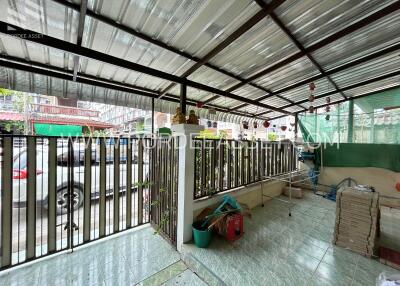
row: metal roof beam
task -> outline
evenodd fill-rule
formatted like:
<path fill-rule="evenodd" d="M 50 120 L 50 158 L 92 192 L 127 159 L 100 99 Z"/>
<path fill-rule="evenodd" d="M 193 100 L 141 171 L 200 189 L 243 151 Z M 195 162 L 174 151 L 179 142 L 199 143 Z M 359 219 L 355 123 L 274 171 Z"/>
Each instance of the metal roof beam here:
<path fill-rule="evenodd" d="M 349 90 L 360 87 L 383 80 L 400 75 L 400 70 L 374 78 L 364 81 L 342 88 L 338 89 L 340 90 L 334 90 L 314 97 L 317 99 L 323 98 L 332 95 L 339 92 L 343 92 Z M 303 100 L 299 101 L 296 103 L 299 104 L 304 103 L 308 101 L 308 99 Z M 284 106 L 281 108 L 283 109 L 294 106 L 295 105 L 292 104 Z M 265 114 L 269 112 L 264 112 L 262 113 L 256 114 L 256 116 L 260 116 Z"/>
<path fill-rule="evenodd" d="M 87 8 L 87 0 L 81 0 L 79 19 L 77 35 L 77 45 L 80 46 L 82 45 L 82 41 L 84 29 L 85 20 Z M 76 77 L 78 72 L 79 66 L 79 60 L 80 62 L 79 56 L 74 56 L 74 60 L 73 77 L 73 81 L 76 81 Z"/>
<path fill-rule="evenodd" d="M 315 59 L 296 38 L 290 31 L 283 23 L 275 14 L 276 13 L 271 13 L 270 17 L 271 17 L 275 24 L 279 26 L 279 27 L 291 40 L 296 46 L 296 47 L 302 51 L 318 70 L 323 76 L 327 78 L 329 82 L 333 85 L 336 90 L 340 90 L 336 83 L 332 80 L 330 76 L 326 74 L 325 70 L 322 67 Z M 340 92 L 343 98 L 347 98 L 344 94 L 343 92 Z"/>
<path fill-rule="evenodd" d="M 326 74 L 326 73 L 322 67 L 314 58 L 304 47 L 296 38 L 291 32 L 283 23 L 273 11 L 270 14 L 270 16 L 273 21 L 290 39 L 296 46 L 299 50 L 303 52 L 318 70 L 322 76 L 326 77 L 331 84 L 333 85 L 336 90 L 340 89 L 339 88 L 336 83 L 332 80 L 330 76 Z M 267 4 L 261 0 L 255 0 L 259 6 L 263 8 Z M 230 110 L 236 110 L 240 108 L 242 108 L 246 106 L 246 104 L 243 104 L 238 107 L 236 107 Z M 346 97 L 343 92 L 341 92 L 342 97 L 346 99 Z M 270 95 L 266 95 L 265 98 L 272 96 L 270 92 Z M 279 97 L 282 99 L 289 100 L 283 97 Z M 292 104 L 295 102 L 291 102 Z"/>
<path fill-rule="evenodd" d="M 197 70 L 201 67 L 241 36 L 248 31 L 263 19 L 267 16 L 275 9 L 287 0 L 273 0 L 269 5 L 265 5 L 261 10 L 248 20 L 219 44 L 204 56 L 200 61 L 195 64 L 182 74 L 182 77 L 187 77 Z M 161 92 L 160 97 L 161 97 L 168 91 L 175 86 L 175 83 L 171 83 L 170 85 Z"/>
<path fill-rule="evenodd" d="M 109 25 L 115 28 L 123 31 L 131 35 L 139 38 L 145 41 L 176 54 L 191 60 L 198 63 L 202 60 L 194 56 L 175 47 L 169 45 L 163 42 L 153 38 L 140 32 L 116 22 L 107 16 L 101 15 L 89 9 L 86 9 L 86 15 L 92 18 Z M 203 65 L 225 75 L 241 82 L 245 80 L 243 78 L 231 72 L 207 62 L 203 64 Z M 52 0 L 52 1 L 71 9 L 76 11 L 80 11 L 80 6 L 76 4 L 63 0 Z M 272 92 L 263 87 L 253 83 L 249 83 L 251 86 L 268 93 L 268 94 Z M 292 102 L 282 97 L 282 99 L 290 103 L 294 103 Z M 220 98 L 217 95 L 216 98 Z"/>
<path fill-rule="evenodd" d="M 376 91 L 368 92 L 364 94 L 362 94 L 358 96 L 351 97 L 347 97 L 347 99 L 338 100 L 327 104 L 320 105 L 315 107 L 315 109 L 322 108 L 329 105 L 342 103 L 351 100 L 355 100 L 361 98 L 366 97 L 377 94 L 383 92 L 391 90 L 400 88 L 400 84 L 398 84 L 396 85 Z M 282 115 L 284 116 L 279 116 L 271 118 L 268 120 L 273 120 L 278 119 L 284 117 L 286 117 L 286 115 Z M 296 112 L 295 115 L 308 111 L 306 110 L 307 109 Z"/>
<path fill-rule="evenodd" d="M 356 31 L 396 11 L 400 9 L 400 1 L 397 1 L 366 17 L 335 33 L 312 45 L 306 49 L 306 53 L 311 53 L 316 51 L 339 39 Z M 286 59 L 253 75 L 246 79 L 242 82 L 232 87 L 227 91 L 231 92 L 248 83 L 291 63 L 306 55 L 302 50 Z M 268 97 L 267 95 L 263 100 Z"/>
<path fill-rule="evenodd" d="M 27 72 L 44 75 L 45 76 L 71 81 L 73 77 L 73 72 L 61 68 L 50 66 L 40 63 L 32 62 L 22 59 L 8 56 L 0 55 L 0 65 L 8 68 L 20 70 Z M 143 96 L 153 98 L 157 98 L 158 94 L 153 90 L 134 85 L 127 84 L 96 77 L 94 76 L 86 75 L 78 73 L 76 77 L 76 82 L 100 87 Z M 163 100 L 179 103 L 179 97 L 168 93 Z M 242 116 L 251 117 L 262 120 L 266 119 L 263 117 L 254 117 L 254 114 L 249 114 L 242 112 L 229 112 L 229 113 Z M 227 113 L 229 109 L 216 105 L 212 105 L 211 107 L 218 111 Z M 188 99 L 187 104 L 192 106 L 196 106 L 196 102 L 192 100 Z"/>
<path fill-rule="evenodd" d="M 211 93 L 257 106 L 288 114 L 290 113 L 281 109 L 246 98 L 203 84 L 196 82 L 171 74 L 132 62 L 85 47 L 80 47 L 73 43 L 61 40 L 50 36 L 25 29 L 19 27 L 2 21 L 0 21 L 0 32 L 9 35 L 14 35 L 23 39 L 46 46 L 54 48 L 65 52 L 103 62 L 112 65 L 150 75 L 165 80 L 180 83 L 186 82 L 188 86 Z"/>

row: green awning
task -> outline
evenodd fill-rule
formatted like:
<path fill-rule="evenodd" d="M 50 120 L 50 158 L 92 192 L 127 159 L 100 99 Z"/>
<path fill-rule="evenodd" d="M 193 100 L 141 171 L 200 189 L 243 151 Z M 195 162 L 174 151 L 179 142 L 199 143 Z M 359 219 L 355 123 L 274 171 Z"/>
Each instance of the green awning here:
<path fill-rule="evenodd" d="M 82 133 L 82 126 L 74 125 L 64 125 L 50 124 L 34 123 L 34 126 L 36 135 L 51 136 L 80 136 Z"/>

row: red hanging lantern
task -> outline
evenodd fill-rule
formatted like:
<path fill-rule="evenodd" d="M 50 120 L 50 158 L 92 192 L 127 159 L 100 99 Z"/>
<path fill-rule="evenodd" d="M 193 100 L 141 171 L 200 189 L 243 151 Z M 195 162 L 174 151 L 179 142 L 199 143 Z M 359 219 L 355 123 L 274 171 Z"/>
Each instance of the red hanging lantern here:
<path fill-rule="evenodd" d="M 249 127 L 248 122 L 247 121 L 243 121 L 242 125 L 243 123 L 243 129 L 248 129 Z"/>
<path fill-rule="evenodd" d="M 269 128 L 270 124 L 268 120 L 265 120 L 263 124 L 263 125 L 265 128 Z"/>
<path fill-rule="evenodd" d="M 316 86 L 312 81 L 309 85 L 309 89 L 310 91 L 314 91 L 316 87 Z"/>
<path fill-rule="evenodd" d="M 288 130 L 287 129 L 287 126 L 283 125 L 282 127 L 281 125 L 281 130 L 284 131 Z"/>
<path fill-rule="evenodd" d="M 197 108 L 202 108 L 204 105 L 204 103 L 202 102 L 197 102 L 196 105 Z"/>

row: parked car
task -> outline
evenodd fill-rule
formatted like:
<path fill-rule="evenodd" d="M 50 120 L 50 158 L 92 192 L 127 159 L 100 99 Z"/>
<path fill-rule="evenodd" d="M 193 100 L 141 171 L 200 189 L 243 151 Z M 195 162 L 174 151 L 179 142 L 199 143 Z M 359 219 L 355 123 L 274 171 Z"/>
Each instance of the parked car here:
<path fill-rule="evenodd" d="M 27 197 L 26 195 L 28 174 L 27 169 L 27 151 L 25 149 L 13 157 L 13 203 L 14 207 L 26 206 Z M 37 149 L 36 164 L 36 197 L 37 204 L 47 209 L 48 207 L 48 149 Z M 57 155 L 57 183 L 56 208 L 57 214 L 63 214 L 67 212 L 68 206 L 68 166 L 67 161 L 68 155 L 66 151 Z M 73 179 L 73 210 L 78 209 L 83 203 L 84 177 L 84 151 L 80 152 L 76 150 L 74 154 Z M 99 198 L 100 194 L 100 161 L 94 150 L 92 151 L 91 178 L 91 200 Z M 112 156 L 106 157 L 106 172 L 107 176 L 106 191 L 106 196 L 113 194 L 113 182 L 114 162 Z M 119 188 L 121 193 L 125 193 L 126 183 L 126 160 L 120 160 L 120 184 Z M 137 156 L 134 156 L 132 164 L 132 180 L 133 184 L 132 189 L 136 190 L 137 186 L 133 183 L 138 181 L 138 171 Z M 144 178 L 148 178 L 147 173 L 144 173 Z"/>

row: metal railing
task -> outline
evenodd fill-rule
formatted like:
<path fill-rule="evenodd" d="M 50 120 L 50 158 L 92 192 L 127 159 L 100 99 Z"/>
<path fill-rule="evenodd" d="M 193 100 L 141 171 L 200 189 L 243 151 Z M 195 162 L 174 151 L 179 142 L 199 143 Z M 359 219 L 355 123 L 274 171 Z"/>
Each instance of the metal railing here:
<path fill-rule="evenodd" d="M 195 138 L 193 141 L 195 149 L 195 157 L 194 168 L 195 176 L 194 199 L 206 197 L 211 195 L 257 182 L 269 177 L 280 175 L 293 171 L 297 168 L 297 160 L 296 151 L 293 144 L 289 142 L 241 141 L 231 140 L 205 139 Z"/>
<path fill-rule="evenodd" d="M 165 238 L 173 245 L 176 246 L 177 226 L 178 189 L 178 164 L 179 160 L 178 141 L 175 137 L 167 137 L 165 138 L 161 138 L 155 141 L 153 156 L 154 163 L 151 192 L 151 223 L 155 226 L 156 232 L 161 234 Z"/>
<path fill-rule="evenodd" d="M 150 186 L 149 181 L 152 175 L 151 165 L 153 153 L 151 147 L 153 138 L 91 138 L 87 137 L 71 138 L 27 136 L 11 136 L 5 135 L 0 137 L 0 145 L 3 151 L 3 159 L 0 170 L 1 186 L 0 213 L 0 270 L 28 261 L 93 241 L 150 221 Z"/>

